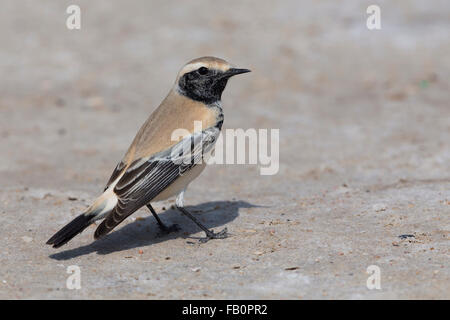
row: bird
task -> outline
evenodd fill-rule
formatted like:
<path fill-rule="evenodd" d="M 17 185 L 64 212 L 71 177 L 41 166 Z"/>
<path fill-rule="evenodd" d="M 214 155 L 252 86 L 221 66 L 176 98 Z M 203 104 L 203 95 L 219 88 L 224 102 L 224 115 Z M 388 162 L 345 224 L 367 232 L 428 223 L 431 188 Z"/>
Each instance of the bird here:
<path fill-rule="evenodd" d="M 236 75 L 250 72 L 249 69 L 237 68 L 221 58 L 206 56 L 192 60 L 183 66 L 177 76 L 174 84 L 166 97 L 143 124 L 120 162 L 116 166 L 101 195 L 82 213 L 53 235 L 46 243 L 56 248 L 61 247 L 96 221 L 104 219 L 97 227 L 94 234 L 95 241 L 106 235 L 129 216 L 144 206 L 148 208 L 162 230 L 166 232 L 174 232 L 180 230 L 177 225 L 168 226 L 161 221 L 151 203 L 176 197 L 175 206 L 181 213 L 192 220 L 207 235 L 200 241 L 205 242 L 211 239 L 222 239 L 228 237 L 227 227 L 218 233 L 208 229 L 184 207 L 184 195 L 187 187 L 205 168 L 206 160 L 214 149 L 215 143 L 221 131 L 224 119 L 221 97 L 229 79 Z M 184 129 L 184 134 L 173 140 L 173 133 L 178 129 Z"/>

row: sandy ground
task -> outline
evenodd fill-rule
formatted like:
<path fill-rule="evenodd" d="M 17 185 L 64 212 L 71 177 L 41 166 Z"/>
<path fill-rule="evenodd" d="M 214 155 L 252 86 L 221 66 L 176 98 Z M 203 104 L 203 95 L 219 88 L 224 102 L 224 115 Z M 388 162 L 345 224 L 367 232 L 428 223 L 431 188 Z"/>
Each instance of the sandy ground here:
<path fill-rule="evenodd" d="M 1 1 L 0 15 L 0 235 L 0 298 L 14 299 L 57 298 L 71 299 L 264 298 L 273 299 L 450 298 L 449 238 L 450 224 L 450 108 L 449 104 L 450 48 L 450 6 L 448 1 L 377 1 L 381 8 L 382 30 L 370 31 L 366 28 L 366 1 L 271 1 L 200 1 L 171 4 L 165 1 Z M 83 211 L 100 192 L 143 121 L 154 110 L 170 88 L 180 67 L 192 58 L 213 54 L 254 72 L 231 80 L 224 94 L 225 128 L 280 128 L 280 167 L 277 175 L 261 176 L 257 165 L 217 165 L 208 167 L 186 193 L 186 202 L 199 219 L 216 231 L 228 226 L 231 238 L 200 244 L 196 238 L 204 235 L 188 220 L 170 208 L 172 202 L 154 204 L 164 221 L 181 225 L 182 232 L 162 236 L 148 211 L 142 208 L 106 238 L 93 243 L 94 225 L 56 251 L 44 242 L 63 225 Z M 75 2 L 82 7 L 82 27 L 78 32 L 65 28 L 66 7 Z M 73 265 L 81 267 L 81 290 L 66 289 L 67 267 Z M 366 288 L 369 265 L 381 268 L 381 290 Z"/>

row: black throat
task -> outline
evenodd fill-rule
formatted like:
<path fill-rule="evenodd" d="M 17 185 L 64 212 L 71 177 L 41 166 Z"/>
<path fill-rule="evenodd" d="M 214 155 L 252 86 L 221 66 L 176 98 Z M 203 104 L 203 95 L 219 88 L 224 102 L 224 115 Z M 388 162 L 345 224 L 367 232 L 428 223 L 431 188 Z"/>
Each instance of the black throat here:
<path fill-rule="evenodd" d="M 227 84 L 228 78 L 219 72 L 214 72 L 205 76 L 199 76 L 196 71 L 192 71 L 183 75 L 179 80 L 178 84 L 180 93 L 185 96 L 193 100 L 202 102 L 206 104 L 212 104 L 221 100 L 221 96 Z"/>

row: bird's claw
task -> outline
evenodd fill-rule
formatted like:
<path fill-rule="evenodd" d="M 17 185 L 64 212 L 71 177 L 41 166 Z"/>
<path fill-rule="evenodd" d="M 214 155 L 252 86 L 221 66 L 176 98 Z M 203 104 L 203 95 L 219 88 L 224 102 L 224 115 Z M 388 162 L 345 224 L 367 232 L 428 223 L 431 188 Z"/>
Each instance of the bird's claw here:
<path fill-rule="evenodd" d="M 225 228 L 219 232 L 216 233 L 212 231 L 210 231 L 206 233 L 206 237 L 199 240 L 201 243 L 205 243 L 212 239 L 224 239 L 228 237 L 229 235 L 227 231 L 227 228 Z"/>

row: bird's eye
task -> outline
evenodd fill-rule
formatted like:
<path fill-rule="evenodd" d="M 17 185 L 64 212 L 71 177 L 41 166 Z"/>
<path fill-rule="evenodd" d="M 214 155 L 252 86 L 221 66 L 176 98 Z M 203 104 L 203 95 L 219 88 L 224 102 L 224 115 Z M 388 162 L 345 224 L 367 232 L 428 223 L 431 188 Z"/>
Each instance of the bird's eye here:
<path fill-rule="evenodd" d="M 198 70 L 198 73 L 201 75 L 206 75 L 208 72 L 208 68 L 204 67 L 200 67 Z"/>

